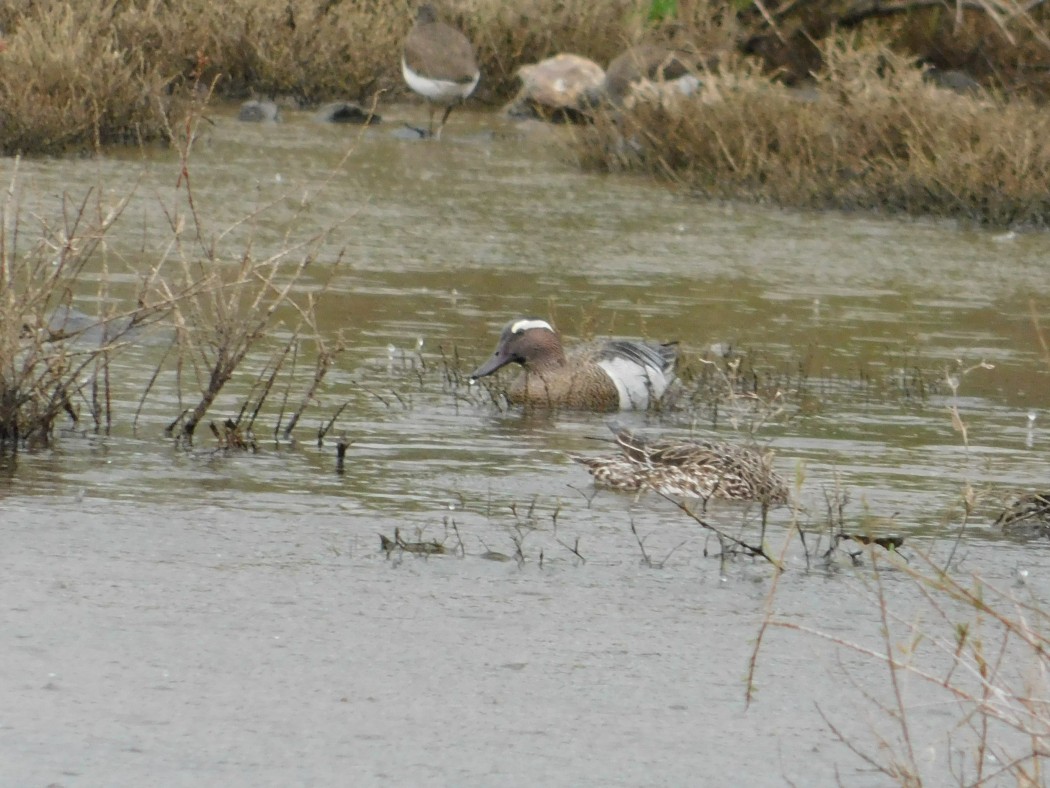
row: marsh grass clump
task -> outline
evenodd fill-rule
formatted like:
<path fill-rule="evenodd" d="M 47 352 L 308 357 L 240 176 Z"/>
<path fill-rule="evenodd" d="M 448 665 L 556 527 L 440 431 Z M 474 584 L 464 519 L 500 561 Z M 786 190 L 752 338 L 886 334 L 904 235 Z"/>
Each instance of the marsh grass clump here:
<path fill-rule="evenodd" d="M 128 3 L 112 0 L 100 4 L 32 3 L 3 15 L 6 48 L 0 55 L 0 153 L 52 154 L 88 150 L 115 143 L 141 143 L 167 139 L 194 111 L 193 103 L 212 87 L 219 96 L 288 95 L 305 104 L 328 97 L 360 97 L 395 87 L 396 55 L 375 59 L 385 45 L 397 52 L 398 18 L 405 10 L 397 4 L 358 4 L 253 2 L 209 3 L 193 1 L 173 4 L 145 0 Z"/>
<path fill-rule="evenodd" d="M 158 0 L 106 0 L 97 4 L 45 2 L 9 3 L 0 8 L 6 50 L 0 53 L 0 153 L 53 153 L 162 139 L 181 124 L 202 85 L 221 98 L 278 97 L 303 107 L 336 100 L 370 101 L 405 98 L 407 92 L 400 75 L 399 51 L 412 20 L 414 3 L 253 0 L 162 2 Z M 824 40 L 837 29 L 887 41 L 895 50 L 945 71 L 962 68 L 1007 95 L 1044 97 L 1050 93 L 1050 42 L 1045 34 L 1046 5 L 989 1 L 976 4 L 880 3 L 782 3 L 772 9 L 756 3 L 692 2 L 540 0 L 512 4 L 496 0 L 449 0 L 441 4 L 441 17 L 463 31 L 474 44 L 483 76 L 477 95 L 481 103 L 503 103 L 518 89 L 517 68 L 559 53 L 576 53 L 606 65 L 630 46 L 643 42 L 687 41 L 703 62 L 732 61 L 733 53 L 755 58 L 763 72 L 793 84 L 832 65 Z"/>
<path fill-rule="evenodd" d="M 694 421 L 701 418 L 708 419 L 714 428 L 723 417 L 734 423 L 741 421 L 756 425 L 772 418 L 783 409 L 785 393 L 796 386 L 789 384 L 787 373 L 783 373 L 774 365 L 758 361 L 753 353 L 738 351 L 730 348 L 720 353 L 707 352 L 687 359 L 678 369 L 679 383 L 672 396 L 664 405 L 666 410 L 687 412 Z"/>
<path fill-rule="evenodd" d="M 113 0 L 99 8 L 89 4 L 47 3 L 27 4 L 24 15 L 15 20 L 15 30 L 7 29 L 6 47 L 0 55 L 0 154 L 9 155 L 22 152 L 54 154 L 118 143 L 142 143 L 165 138 L 169 117 L 178 116 L 186 103 L 167 65 L 157 61 L 149 48 L 129 46 L 111 20 L 121 5 Z"/>
<path fill-rule="evenodd" d="M 1050 125 L 1050 110 L 1022 101 L 1005 102 L 990 94 L 962 95 L 930 84 L 914 61 L 880 45 L 856 45 L 839 37 L 823 48 L 825 66 L 812 91 L 794 91 L 774 81 L 752 65 L 722 69 L 705 77 L 700 96 L 637 102 L 622 114 L 601 116 L 595 126 L 579 137 L 576 148 L 584 167 L 645 172 L 677 182 L 701 196 L 810 208 L 858 209 L 959 218 L 995 226 L 1050 225 L 1050 149 L 1042 143 L 1042 130 Z"/>
<path fill-rule="evenodd" d="M 303 105 L 315 105 L 327 99 L 361 99 L 400 88 L 399 43 L 411 22 L 408 3 L 354 3 L 313 0 L 291 4 L 274 0 L 233 0 L 227 3 L 214 3 L 193 0 L 172 5 L 149 2 L 129 5 L 121 17 L 126 41 L 149 41 L 158 61 L 167 64 L 181 81 L 191 81 L 196 75 L 207 84 L 215 83 L 219 95 L 239 98 L 252 94 L 271 97 L 285 96 Z"/>
<path fill-rule="evenodd" d="M 724 419 L 735 425 L 744 423 L 757 425 L 770 420 L 818 414 L 843 401 L 888 402 L 920 407 L 926 404 L 931 396 L 951 393 L 944 369 L 930 364 L 910 351 L 901 356 L 857 360 L 857 368 L 843 371 L 829 365 L 826 352 L 812 346 L 787 357 L 744 345 L 688 354 L 679 369 L 680 385 L 663 407 L 673 412 L 686 412 L 694 421 L 707 420 L 714 428 Z"/>
<path fill-rule="evenodd" d="M 293 263 L 286 275 L 281 255 L 259 262 L 246 255 L 235 268 L 214 259 L 186 265 L 184 273 L 187 282 L 202 283 L 175 305 L 173 311 L 177 351 L 174 370 L 179 381 L 187 377 L 193 381 L 196 402 L 182 411 L 168 427 L 169 434 L 177 431 L 191 441 L 197 427 L 225 387 L 242 368 L 249 354 L 269 335 L 276 310 L 290 302 L 290 291 L 303 274 L 309 258 Z M 291 352 L 294 341 L 277 351 L 259 373 L 232 426 L 238 433 L 242 427 L 248 429 L 270 393 L 277 375 Z"/>
<path fill-rule="evenodd" d="M 0 153 L 50 154 L 94 149 L 109 144 L 163 140 L 180 126 L 202 94 L 228 98 L 264 97 L 307 108 L 325 101 L 381 101 L 406 98 L 398 56 L 416 4 L 317 0 L 231 0 L 227 2 L 140 0 L 106 0 L 96 4 L 44 1 L 0 6 L 0 24 L 6 48 L 0 56 Z M 780 3 L 774 9 L 750 2 L 622 0 L 600 3 L 583 0 L 530 0 L 513 4 L 497 0 L 447 0 L 439 5 L 442 18 L 465 33 L 474 45 L 483 77 L 475 97 L 484 104 L 504 103 L 518 88 L 517 69 L 559 53 L 575 53 L 605 66 L 633 44 L 686 42 L 702 63 L 731 63 L 735 56 L 753 57 L 763 71 L 791 84 L 834 68 L 825 39 L 837 29 L 889 42 L 896 52 L 946 70 L 963 68 L 1006 95 L 1044 97 L 1050 93 L 1050 42 L 1045 33 L 1047 10 L 1041 2 L 1022 8 L 1013 1 L 958 4 L 950 11 L 939 4 Z M 761 98 L 751 108 L 761 113 Z"/>
<path fill-rule="evenodd" d="M 114 357 L 131 344 L 145 328 L 167 314 L 171 301 L 153 292 L 151 284 L 157 269 L 141 273 L 141 284 L 133 306 L 123 306 L 109 294 L 107 274 L 87 273 L 109 231 L 124 211 L 125 201 L 108 206 L 89 195 L 78 204 L 66 199 L 64 221 L 41 225 L 38 238 L 21 206 L 16 171 L 0 211 L 0 454 L 51 444 L 58 420 L 65 417 L 77 425 L 87 422 L 96 431 L 107 432 L 112 423 L 110 365 Z M 94 278 L 98 307 L 93 316 L 73 308 L 73 294 L 87 278 Z"/>

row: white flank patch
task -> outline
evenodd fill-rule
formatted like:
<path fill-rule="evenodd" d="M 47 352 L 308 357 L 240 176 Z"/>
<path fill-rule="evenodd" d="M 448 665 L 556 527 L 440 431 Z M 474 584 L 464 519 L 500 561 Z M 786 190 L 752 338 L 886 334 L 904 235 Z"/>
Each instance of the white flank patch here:
<path fill-rule="evenodd" d="M 606 373 L 617 388 L 621 410 L 648 408 L 651 402 L 660 398 L 670 383 L 670 378 L 657 368 L 642 365 L 633 360 L 616 357 L 602 360 L 597 363 Z"/>
<path fill-rule="evenodd" d="M 510 328 L 512 333 L 517 333 L 532 329 L 545 329 L 552 332 L 554 331 L 550 324 L 543 320 L 537 319 L 522 319 L 512 324 Z"/>
<path fill-rule="evenodd" d="M 411 70 L 402 58 L 402 70 L 405 81 L 412 90 L 435 103 L 447 105 L 464 99 L 471 94 L 477 85 L 480 78 L 480 71 L 470 83 L 460 83 L 444 80 L 426 78 Z"/>

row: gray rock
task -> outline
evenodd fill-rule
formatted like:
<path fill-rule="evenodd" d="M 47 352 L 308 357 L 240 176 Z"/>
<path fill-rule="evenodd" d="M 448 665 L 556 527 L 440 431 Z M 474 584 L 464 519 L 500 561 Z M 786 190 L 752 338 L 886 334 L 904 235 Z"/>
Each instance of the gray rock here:
<path fill-rule="evenodd" d="M 250 100 L 243 103 L 239 109 L 238 120 L 245 122 L 279 122 L 281 119 L 280 111 L 276 103 L 272 101 L 258 100 Z"/>
<path fill-rule="evenodd" d="M 351 102 L 340 101 L 327 104 L 321 107 L 315 115 L 316 120 L 323 122 L 356 125 L 372 125 L 381 123 L 382 119 L 379 115 L 372 113 L 356 104 Z"/>

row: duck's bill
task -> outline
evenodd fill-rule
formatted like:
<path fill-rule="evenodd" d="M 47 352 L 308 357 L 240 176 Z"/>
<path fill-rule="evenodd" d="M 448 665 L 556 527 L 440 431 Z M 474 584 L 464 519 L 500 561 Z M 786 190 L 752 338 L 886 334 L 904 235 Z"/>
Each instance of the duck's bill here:
<path fill-rule="evenodd" d="M 512 356 L 497 350 L 489 359 L 472 372 L 469 379 L 473 381 L 485 376 L 492 374 L 513 360 Z"/>

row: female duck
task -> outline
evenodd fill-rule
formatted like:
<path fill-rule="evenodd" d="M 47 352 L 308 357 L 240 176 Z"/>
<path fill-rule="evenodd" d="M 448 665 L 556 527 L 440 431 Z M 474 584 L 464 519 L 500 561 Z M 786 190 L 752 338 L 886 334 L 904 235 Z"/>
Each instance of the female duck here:
<path fill-rule="evenodd" d="M 586 466 L 594 478 L 595 484 L 625 491 L 638 492 L 651 489 L 663 495 L 757 501 L 769 505 L 785 504 L 788 499 L 788 487 L 771 466 L 772 454 L 761 454 L 749 448 L 720 442 L 647 439 L 615 425 L 610 425 L 622 454 L 603 457 L 585 457 L 571 454 L 572 459 Z"/>
<path fill-rule="evenodd" d="M 471 383 L 511 363 L 521 364 L 522 372 L 510 385 L 506 395 L 511 403 L 529 406 L 601 411 L 648 408 L 659 401 L 674 379 L 677 359 L 677 343 L 660 344 L 634 340 L 609 340 L 582 347 L 566 356 L 558 335 L 547 321 L 531 318 L 523 318 L 510 321 L 504 328 L 493 356 L 470 375 Z"/>
<path fill-rule="evenodd" d="M 1050 536 L 1050 493 L 1029 493 L 1021 495 L 1008 507 L 1002 511 L 995 522 L 996 526 L 1013 535 L 1025 538 L 1034 538 L 1046 536 Z"/>

